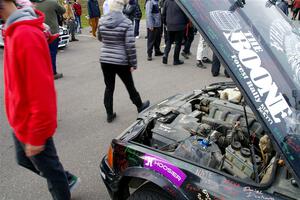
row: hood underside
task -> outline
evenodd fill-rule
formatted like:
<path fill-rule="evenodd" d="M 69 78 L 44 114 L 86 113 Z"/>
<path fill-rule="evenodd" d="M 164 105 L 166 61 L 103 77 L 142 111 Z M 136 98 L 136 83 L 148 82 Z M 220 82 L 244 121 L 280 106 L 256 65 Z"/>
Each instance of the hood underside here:
<path fill-rule="evenodd" d="M 180 6 L 192 21 L 217 55 L 233 79 L 257 117 L 265 128 L 268 134 L 284 157 L 287 165 L 291 170 L 299 183 L 300 171 L 300 130 L 299 115 L 298 111 L 299 107 L 300 83 L 300 39 L 298 30 L 279 9 L 268 0 L 239 1 L 229 0 L 220 1 L 218 0 L 176 0 Z"/>

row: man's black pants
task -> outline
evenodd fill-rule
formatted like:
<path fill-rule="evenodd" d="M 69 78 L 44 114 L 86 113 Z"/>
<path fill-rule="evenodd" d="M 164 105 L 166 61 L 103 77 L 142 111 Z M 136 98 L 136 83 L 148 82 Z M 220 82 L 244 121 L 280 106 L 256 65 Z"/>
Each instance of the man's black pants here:
<path fill-rule="evenodd" d="M 174 57 L 174 62 L 179 61 L 179 58 L 181 47 L 182 42 L 184 34 L 184 33 L 183 29 L 182 31 L 168 31 L 168 39 L 166 47 L 164 52 L 164 56 L 167 57 L 168 57 L 172 44 L 175 42 Z"/>
<path fill-rule="evenodd" d="M 211 72 L 213 76 L 218 76 L 219 74 L 221 64 L 220 61 L 215 53 L 213 53 L 212 64 Z M 227 76 L 229 76 L 225 68 L 224 70 L 224 74 Z"/>
<path fill-rule="evenodd" d="M 195 32 L 195 28 L 193 27 L 189 27 L 188 34 L 184 37 L 185 39 L 184 47 L 183 52 L 187 54 L 191 53 L 190 52 L 190 49 L 193 41 L 194 41 Z"/>
<path fill-rule="evenodd" d="M 152 56 L 153 48 L 155 49 L 155 53 L 161 52 L 160 51 L 161 35 L 161 27 L 154 27 L 152 31 L 149 29 L 147 29 L 147 53 L 150 58 Z"/>
<path fill-rule="evenodd" d="M 49 138 L 46 142 L 44 151 L 37 155 L 36 156 L 28 157 L 25 154 L 25 145 L 18 140 L 13 133 L 16 152 L 16 158 L 19 165 L 26 168 L 39 175 L 47 179 L 48 189 L 52 196 L 54 200 L 69 200 L 70 198 L 69 184 L 68 183 L 67 176 L 70 176 L 70 174 L 64 170 L 64 169 L 58 158 L 55 146 L 52 138 Z"/>
<path fill-rule="evenodd" d="M 108 115 L 114 114 L 113 113 L 113 97 L 115 86 L 115 80 L 117 74 L 125 85 L 128 92 L 131 100 L 137 107 L 138 109 L 142 104 L 142 102 L 139 94 L 134 85 L 132 74 L 130 71 L 130 67 L 128 66 L 117 65 L 105 63 L 101 63 L 101 65 L 104 77 L 104 81 L 106 86 L 104 96 L 104 104 Z"/>

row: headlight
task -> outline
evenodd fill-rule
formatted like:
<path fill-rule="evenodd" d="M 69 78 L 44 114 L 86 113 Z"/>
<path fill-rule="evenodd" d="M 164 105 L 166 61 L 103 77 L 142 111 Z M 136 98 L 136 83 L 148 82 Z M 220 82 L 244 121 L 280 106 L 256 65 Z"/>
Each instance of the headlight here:
<path fill-rule="evenodd" d="M 63 34 L 67 35 L 69 33 L 67 32 L 69 31 L 65 30 L 64 29 Z"/>

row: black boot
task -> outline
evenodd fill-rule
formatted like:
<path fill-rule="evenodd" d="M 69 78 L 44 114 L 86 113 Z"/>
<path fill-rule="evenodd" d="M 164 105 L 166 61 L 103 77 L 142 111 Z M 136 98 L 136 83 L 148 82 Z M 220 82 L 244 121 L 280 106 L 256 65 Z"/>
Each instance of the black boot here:
<path fill-rule="evenodd" d="M 116 118 L 116 114 L 117 113 L 113 112 L 113 105 L 112 101 L 105 101 L 104 104 L 106 110 L 107 116 L 107 122 L 110 123 Z"/>
<path fill-rule="evenodd" d="M 107 114 L 107 122 L 109 123 L 113 122 L 116 117 L 116 113 L 115 112 L 111 114 Z"/>
<path fill-rule="evenodd" d="M 148 100 L 144 102 L 143 102 L 141 106 L 137 107 L 138 113 L 142 112 L 144 110 L 149 107 L 150 103 L 150 101 Z"/>
<path fill-rule="evenodd" d="M 138 92 L 136 91 L 135 95 L 130 97 L 134 105 L 136 105 L 137 109 L 137 110 L 139 113 L 148 107 L 149 107 L 150 103 L 148 100 L 144 102 L 142 102 L 141 98 Z"/>
<path fill-rule="evenodd" d="M 168 59 L 167 56 L 163 56 L 162 58 L 162 62 L 163 64 L 167 64 L 168 63 Z"/>

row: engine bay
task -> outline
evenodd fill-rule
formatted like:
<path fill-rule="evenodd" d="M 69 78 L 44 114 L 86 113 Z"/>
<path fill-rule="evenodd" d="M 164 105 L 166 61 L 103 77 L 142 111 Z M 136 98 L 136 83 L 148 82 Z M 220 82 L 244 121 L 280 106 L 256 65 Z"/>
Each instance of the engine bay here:
<path fill-rule="evenodd" d="M 225 84 L 223 85 L 213 85 L 203 90 L 198 90 L 196 95 L 188 94 L 180 96 L 174 100 L 164 102 L 160 104 L 155 108 L 148 115 L 152 117 L 143 133 L 138 136 L 134 141 L 168 153 L 168 154 L 185 159 L 203 166 L 215 169 L 246 181 L 261 184 L 268 183 L 272 178 L 272 173 L 281 157 L 274 150 L 271 140 L 260 123 L 255 117 L 249 106 L 246 105 L 240 91 L 232 84 Z M 300 194 L 298 188 L 296 193 Z"/>

